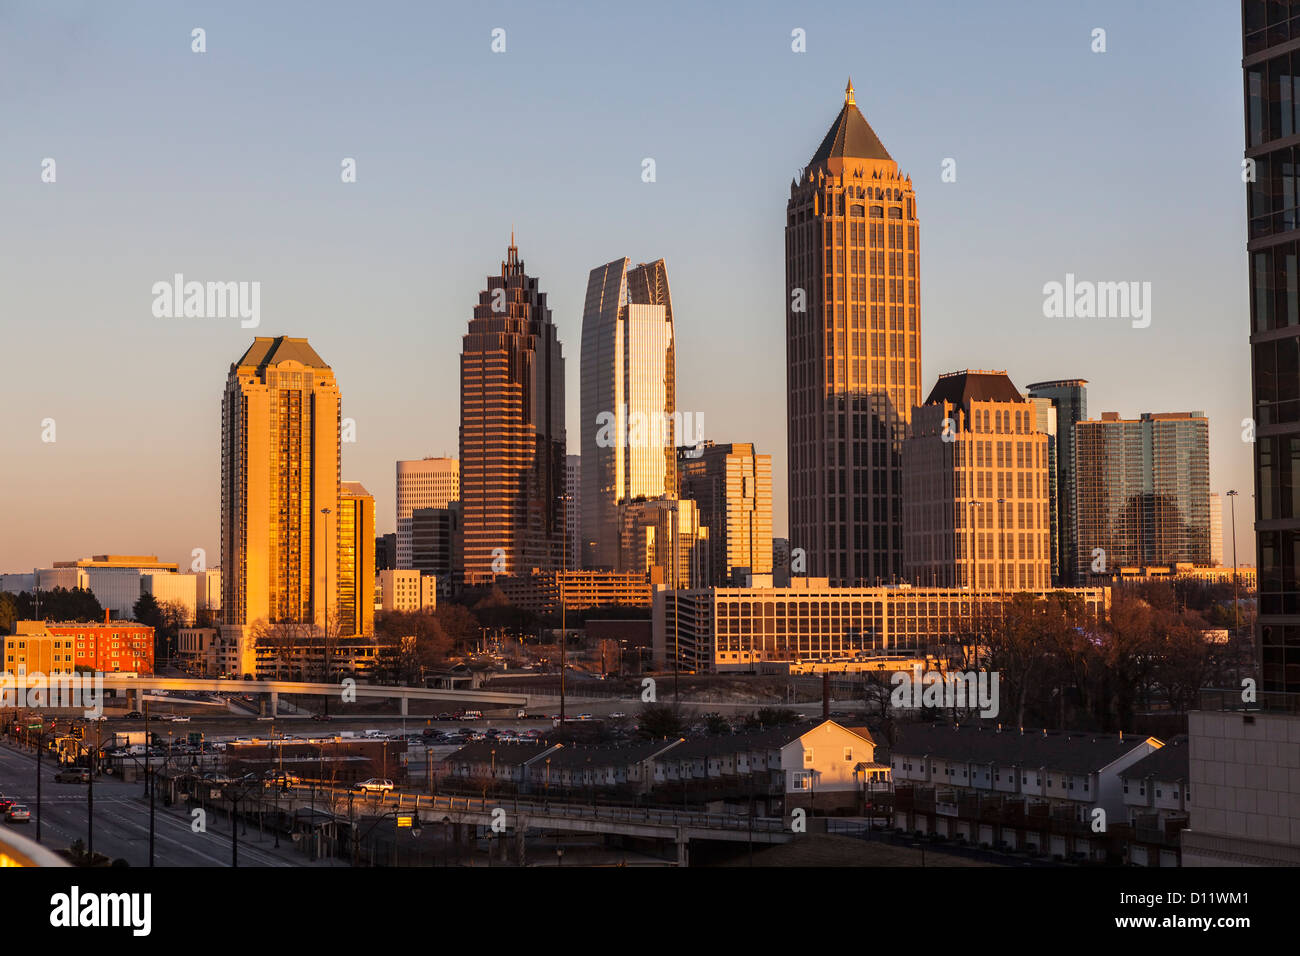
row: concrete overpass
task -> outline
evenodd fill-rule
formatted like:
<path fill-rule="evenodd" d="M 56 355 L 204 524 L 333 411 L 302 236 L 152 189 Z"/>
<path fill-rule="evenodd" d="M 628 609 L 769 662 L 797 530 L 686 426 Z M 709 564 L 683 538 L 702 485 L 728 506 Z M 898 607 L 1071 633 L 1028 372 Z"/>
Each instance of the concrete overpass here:
<path fill-rule="evenodd" d="M 564 803 L 510 798 L 486 799 L 472 797 L 407 793 L 364 794 L 353 791 L 316 788 L 309 797 L 308 788 L 299 785 L 279 794 L 277 806 L 286 812 L 309 807 L 319 811 L 331 807 L 339 817 L 359 819 L 395 818 L 398 813 L 415 816 L 422 825 L 504 827 L 514 838 L 517 859 L 522 866 L 526 853 L 526 834 L 529 827 L 622 836 L 663 841 L 676 845 L 678 866 L 688 866 L 690 840 L 703 840 L 770 845 L 790 842 L 794 836 L 784 819 L 662 809 Z M 227 801 L 218 797 L 211 802 L 221 806 Z M 501 845 L 503 859 L 507 847 L 503 838 Z"/>
<path fill-rule="evenodd" d="M 147 675 L 103 674 L 102 681 L 103 690 L 125 691 L 129 706 L 139 709 L 141 693 L 156 690 L 269 695 L 271 714 L 277 713 L 279 695 L 340 696 L 345 692 L 343 683 L 303 682 L 279 680 L 235 680 Z M 440 701 L 503 707 L 526 707 L 529 695 L 472 690 L 458 690 L 392 685 L 376 685 L 357 682 L 347 689 L 357 698 L 398 699 L 402 715 L 408 715 L 409 700 Z M 11 692 L 35 686 L 59 686 L 64 680 L 75 676 L 85 679 L 91 675 L 51 674 L 36 680 L 34 675 L 7 675 L 6 689 Z"/>

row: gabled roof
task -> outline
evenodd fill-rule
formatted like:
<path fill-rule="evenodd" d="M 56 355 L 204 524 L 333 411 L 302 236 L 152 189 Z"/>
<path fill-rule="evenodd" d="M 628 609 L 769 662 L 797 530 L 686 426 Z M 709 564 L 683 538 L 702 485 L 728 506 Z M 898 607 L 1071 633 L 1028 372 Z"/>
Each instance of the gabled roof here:
<path fill-rule="evenodd" d="M 805 721 L 747 732 L 704 736 L 688 740 L 670 754 L 671 759 L 691 759 L 749 752 L 778 750 L 795 740 L 825 724 L 829 723 L 874 743 L 866 728 L 845 728 L 836 722 L 819 719 Z"/>
<path fill-rule="evenodd" d="M 443 762 L 451 764 L 458 763 L 490 763 L 495 760 L 498 765 L 507 766 L 524 764 L 557 748 L 539 742 L 531 743 L 499 743 L 488 740 L 469 742 L 447 756 Z"/>
<path fill-rule="evenodd" d="M 285 361 L 296 361 L 308 367 L 325 369 L 329 368 L 309 344 L 306 338 L 293 338 L 285 336 L 277 337 L 256 337 L 253 343 L 239 360 L 235 363 L 235 367 L 254 366 L 260 368 L 278 364 Z"/>
<path fill-rule="evenodd" d="M 916 723 L 899 725 L 891 756 L 905 755 L 1004 766 L 1043 769 L 1074 774 L 1084 774 L 1099 771 L 1152 738 L 1135 734 L 1121 739 L 1117 734 L 1066 733 L 1005 729 L 1000 731 L 980 726 L 954 726 Z"/>
<path fill-rule="evenodd" d="M 1120 777 L 1128 779 L 1142 779 L 1149 778 L 1166 781 L 1185 781 L 1189 779 L 1190 765 L 1188 739 L 1188 735 L 1179 735 L 1170 739 L 1165 746 L 1148 755 L 1121 772 Z"/>
<path fill-rule="evenodd" d="M 890 155 L 856 106 L 851 79 L 846 90 L 845 104 L 809 163 L 810 168 L 833 157 L 867 159 L 893 161 Z"/>
<path fill-rule="evenodd" d="M 622 746 L 593 746 L 567 745 L 561 746 L 549 756 L 552 769 L 592 767 L 627 767 L 644 761 L 676 747 L 682 741 L 678 738 L 651 741 Z"/>

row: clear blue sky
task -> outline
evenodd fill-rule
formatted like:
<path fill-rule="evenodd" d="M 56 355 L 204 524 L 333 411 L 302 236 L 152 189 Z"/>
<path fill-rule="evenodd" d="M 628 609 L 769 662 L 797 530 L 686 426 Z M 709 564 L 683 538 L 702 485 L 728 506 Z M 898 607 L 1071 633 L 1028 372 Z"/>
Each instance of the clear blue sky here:
<path fill-rule="evenodd" d="M 921 229 L 923 391 L 945 370 L 1005 367 L 1018 386 L 1058 376 L 1090 379 L 1091 413 L 1205 409 L 1211 417 L 1213 489 L 1241 489 L 1239 549 L 1252 562 L 1250 452 L 1238 425 L 1250 409 L 1238 5 L 1218 2 L 651 4 L 20 3 L 0 5 L 0 302 L 5 360 L 0 378 L 0 570 L 20 570 L 98 552 L 146 552 L 185 562 L 194 546 L 218 555 L 220 397 L 229 365 L 257 334 L 306 336 L 335 371 L 360 440 L 344 447 L 344 479 L 362 481 L 377 497 L 379 530 L 392 530 L 395 459 L 457 452 L 459 340 L 487 273 L 496 271 L 514 225 L 522 258 L 549 295 L 567 357 L 570 447 L 576 450 L 580 315 L 588 270 L 614 258 L 667 259 L 677 325 L 679 406 L 703 413 L 706 433 L 719 442 L 752 440 L 774 459 L 776 533 L 785 532 L 784 209 L 791 177 L 809 158 L 838 111 L 849 74 L 866 118 L 916 185 Z M 1154 319 L 1147 330 L 1116 320 L 1044 319 L 1042 286 L 1070 272 L 1087 279 L 1151 281 Z M 246 331 L 233 319 L 154 319 L 150 286 L 180 271 L 189 279 L 261 281 L 262 326 Z M 342 158 L 357 159 L 358 183 L 340 183 Z M 206 29 L 207 53 L 191 53 L 192 28 Z M 57 183 L 40 182 L 43 158 L 57 160 Z M 657 183 L 641 182 L 642 158 L 656 159 Z M 957 182 L 939 181 L 944 158 L 957 159 Z M 1090 51 L 1095 26 L 1107 30 L 1107 53 Z M 506 53 L 491 53 L 491 30 L 506 29 Z M 792 29 L 806 30 L 807 53 L 791 52 Z M 41 442 L 42 419 L 55 418 L 57 442 Z"/>

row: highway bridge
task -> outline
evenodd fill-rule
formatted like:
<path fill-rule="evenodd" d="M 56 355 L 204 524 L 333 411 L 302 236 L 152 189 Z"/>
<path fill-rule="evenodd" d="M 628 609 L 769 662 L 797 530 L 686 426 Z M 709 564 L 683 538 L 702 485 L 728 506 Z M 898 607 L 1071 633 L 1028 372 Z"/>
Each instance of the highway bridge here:
<path fill-rule="evenodd" d="M 280 680 L 237 680 L 147 675 L 104 674 L 101 679 L 104 691 L 125 692 L 129 707 L 139 709 L 142 694 L 148 691 L 180 691 L 237 694 L 266 695 L 269 699 L 269 714 L 277 714 L 279 694 L 341 697 L 346 692 L 357 699 L 397 699 L 400 703 L 400 713 L 405 717 L 411 700 L 454 702 L 461 705 L 475 704 L 488 707 L 521 708 L 528 704 L 528 695 L 475 690 L 457 690 L 407 686 L 352 683 L 301 682 Z M 46 676 L 5 674 L 4 688 L 9 693 L 22 692 L 31 687 L 53 686 L 74 675 L 52 675 Z M 77 674 L 76 678 L 86 680 L 90 675 Z"/>

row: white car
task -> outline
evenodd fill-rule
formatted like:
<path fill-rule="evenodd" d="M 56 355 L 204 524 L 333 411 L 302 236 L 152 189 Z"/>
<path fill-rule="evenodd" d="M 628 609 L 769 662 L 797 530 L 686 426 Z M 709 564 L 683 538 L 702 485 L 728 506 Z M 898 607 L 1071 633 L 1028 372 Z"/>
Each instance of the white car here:
<path fill-rule="evenodd" d="M 356 784 L 355 789 L 369 793 L 383 793 L 392 791 L 394 787 L 392 780 L 377 778 L 371 778 Z"/>
<path fill-rule="evenodd" d="M 190 717 L 181 715 L 175 715 L 171 718 L 173 722 L 190 722 Z"/>

